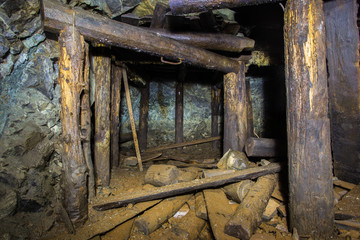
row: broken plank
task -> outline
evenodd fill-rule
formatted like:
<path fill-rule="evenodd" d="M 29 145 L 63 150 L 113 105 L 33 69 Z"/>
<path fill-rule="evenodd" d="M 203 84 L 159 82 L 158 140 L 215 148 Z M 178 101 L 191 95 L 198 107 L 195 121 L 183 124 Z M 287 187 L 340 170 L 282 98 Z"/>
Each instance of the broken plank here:
<path fill-rule="evenodd" d="M 145 153 L 146 152 L 151 152 L 162 151 L 168 149 L 176 148 L 181 147 L 195 145 L 210 142 L 218 140 L 219 140 L 222 138 L 219 136 L 215 137 L 212 137 L 203 139 L 199 139 L 187 142 L 178 143 L 169 145 L 152 148 L 146 149 Z"/>
<path fill-rule="evenodd" d="M 281 167 L 279 163 L 271 163 L 270 165 L 240 170 L 226 175 L 216 176 L 211 178 L 203 179 L 196 179 L 192 181 L 188 182 L 174 184 L 157 188 L 153 190 L 146 190 L 135 192 L 133 194 L 125 196 L 113 202 L 97 205 L 93 207 L 95 210 L 102 211 L 123 206 L 130 203 L 134 203 L 173 196 L 179 195 L 204 189 L 209 188 L 219 187 L 224 185 L 236 182 L 246 179 L 253 179 L 269 174 L 275 173 L 280 171 Z"/>
<path fill-rule="evenodd" d="M 182 59 L 185 62 L 201 67 L 217 70 L 224 72 L 237 72 L 241 69 L 239 63 L 235 60 L 205 50 L 181 43 L 172 39 L 159 36 L 155 33 L 149 30 L 136 27 L 116 21 L 88 11 L 77 8 L 71 8 L 54 0 L 42 1 L 42 13 L 45 31 L 57 33 L 68 25 L 75 25 L 86 40 L 101 42 L 108 45 L 120 47 L 148 53 L 174 60 Z"/>
<path fill-rule="evenodd" d="M 139 231 L 146 235 L 148 235 L 154 231 L 158 228 L 167 220 L 171 217 L 184 205 L 187 200 L 189 200 L 192 195 L 190 194 L 188 195 L 179 196 L 172 198 L 168 198 L 164 200 L 159 204 L 149 210 L 140 216 L 135 220 L 134 225 Z"/>
<path fill-rule="evenodd" d="M 114 229 L 102 236 L 101 235 L 101 240 L 126 240 L 129 238 L 131 229 L 134 221 L 136 219 L 131 219 L 123 223 Z"/>
<path fill-rule="evenodd" d="M 204 193 L 206 203 L 208 211 L 208 217 L 210 222 L 211 228 L 216 240 L 234 240 L 238 238 L 230 236 L 224 233 L 224 229 L 226 224 L 231 218 L 234 213 L 229 205 L 229 201 L 226 196 L 224 192 L 220 189 L 209 189 L 203 191 Z"/>
<path fill-rule="evenodd" d="M 111 230 L 123 223 L 143 212 L 156 204 L 160 202 L 160 200 L 155 200 L 147 202 L 139 203 L 130 208 L 125 207 L 125 208 L 111 210 L 108 214 L 104 215 L 102 214 L 100 215 L 95 213 L 97 216 L 93 218 L 96 221 L 90 221 L 86 222 L 83 226 L 76 229 L 76 234 L 69 234 L 53 236 L 48 239 L 65 239 L 82 240 L 86 240 L 91 238 L 97 235 L 102 234 Z"/>
<path fill-rule="evenodd" d="M 336 225 L 339 229 L 352 230 L 360 231 L 360 221 L 346 220 L 335 220 L 335 223 Z"/>

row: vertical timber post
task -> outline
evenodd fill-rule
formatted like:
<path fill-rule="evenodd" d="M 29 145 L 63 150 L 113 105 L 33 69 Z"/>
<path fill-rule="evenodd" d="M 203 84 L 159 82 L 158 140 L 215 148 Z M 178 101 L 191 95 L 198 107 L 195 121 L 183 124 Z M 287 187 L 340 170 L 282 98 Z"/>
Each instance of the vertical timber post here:
<path fill-rule="evenodd" d="M 343 180 L 355 183 L 360 183 L 360 157 L 359 153 L 360 145 L 360 86 L 359 47 L 359 33 L 357 24 L 358 8 L 357 0 L 344 0 L 342 1 L 328 1 L 324 2 L 324 9 L 326 29 L 327 49 L 327 57 L 329 76 L 328 80 L 329 86 L 329 101 L 331 125 L 332 147 L 334 162 L 334 172 L 337 177 Z"/>
<path fill-rule="evenodd" d="M 329 239 L 333 233 L 334 227 L 334 206 L 332 184 L 332 164 L 330 142 L 330 125 L 328 117 L 328 100 L 324 19 L 323 12 L 323 0 L 306 0 L 302 1 L 288 0 L 286 4 L 284 33 L 285 39 L 285 67 L 287 99 L 287 128 L 289 171 L 290 226 L 296 229 L 300 237 L 310 237 L 314 239 Z"/>
<path fill-rule="evenodd" d="M 178 78 L 176 85 L 176 95 L 175 124 L 175 143 L 179 143 L 183 142 L 183 92 L 184 88 L 183 87 L 183 83 L 186 77 L 186 68 L 184 64 L 182 64 L 179 69 Z"/>
<path fill-rule="evenodd" d="M 245 65 L 243 61 L 240 61 L 240 71 L 237 73 L 229 73 L 224 76 L 224 127 L 223 150 L 224 153 L 230 149 L 239 151 L 243 151 L 245 146 L 246 139 L 248 134 L 247 129 L 247 95 L 246 91 L 245 70 Z"/>
<path fill-rule="evenodd" d="M 112 67 L 111 91 L 111 130 L 110 128 L 111 136 L 111 167 L 113 168 L 119 166 L 119 156 L 120 158 L 119 152 L 120 130 L 120 111 L 121 97 L 120 92 L 121 94 L 121 88 L 122 72 L 121 68 L 114 63 Z"/>
<path fill-rule="evenodd" d="M 75 225 L 83 224 L 86 221 L 88 213 L 87 188 L 86 177 L 87 167 L 85 161 L 81 142 L 80 119 L 80 97 L 81 93 L 84 89 L 84 63 L 85 51 L 84 53 L 85 44 L 84 39 L 76 29 L 67 26 L 60 34 L 59 39 L 60 46 L 59 77 L 59 84 L 61 88 L 61 116 L 64 152 L 63 157 L 64 170 L 65 174 L 64 178 L 65 186 L 64 192 L 65 192 L 64 204 L 70 218 Z"/>
<path fill-rule="evenodd" d="M 221 89 L 217 88 L 215 87 L 217 86 L 212 86 L 211 91 L 212 98 L 211 103 L 211 110 L 212 108 L 211 117 L 211 136 L 214 137 L 218 136 L 219 134 L 219 130 L 218 132 L 219 127 L 218 124 L 219 110 Z M 219 147 L 219 141 L 214 141 L 213 144 L 213 149 L 218 149 Z"/>
<path fill-rule="evenodd" d="M 111 94 L 110 88 L 111 60 L 109 51 L 102 44 L 97 44 L 95 49 L 94 60 L 95 90 L 95 135 L 94 158 L 98 186 L 108 186 L 110 182 L 110 98 Z"/>
<path fill-rule="evenodd" d="M 83 80 L 84 88 L 81 94 L 81 109 L 80 113 L 81 131 L 82 143 L 85 161 L 87 165 L 88 171 L 88 185 L 89 199 L 95 198 L 95 182 L 94 169 L 92 157 L 91 144 L 91 118 L 90 95 L 89 89 L 90 85 L 90 78 L 89 74 L 90 70 L 89 49 L 89 44 L 85 42 L 85 49 L 84 82 Z"/>
<path fill-rule="evenodd" d="M 147 143 L 148 123 L 149 101 L 150 87 L 150 82 L 147 81 L 145 87 L 141 88 L 140 89 L 141 95 L 140 104 L 139 125 L 139 147 L 141 151 L 144 151 L 147 147 Z"/>

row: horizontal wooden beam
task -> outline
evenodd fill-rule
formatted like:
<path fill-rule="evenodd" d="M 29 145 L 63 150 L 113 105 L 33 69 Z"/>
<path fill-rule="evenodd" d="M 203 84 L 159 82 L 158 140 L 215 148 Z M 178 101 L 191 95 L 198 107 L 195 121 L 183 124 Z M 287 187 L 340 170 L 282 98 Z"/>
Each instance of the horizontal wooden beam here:
<path fill-rule="evenodd" d="M 196 179 L 192 181 L 180 183 L 159 187 L 153 190 L 144 190 L 132 193 L 131 195 L 127 194 L 127 195 L 120 198 L 117 201 L 94 206 L 93 208 L 96 210 L 102 211 L 123 206 L 124 206 L 130 203 L 134 204 L 134 203 L 169 197 L 188 193 L 208 188 L 214 188 L 246 179 L 254 179 L 265 175 L 274 173 L 279 172 L 281 168 L 279 163 L 272 163 L 266 166 L 251 168 L 237 171 L 233 173 L 202 179 Z"/>
<path fill-rule="evenodd" d="M 174 144 L 163 146 L 152 148 L 146 149 L 145 153 L 146 152 L 152 152 L 163 151 L 163 150 L 175 148 L 180 147 L 188 146 L 205 143 L 219 140 L 222 138 L 219 136 L 215 136 L 217 137 L 211 137 L 203 139 L 199 139 L 187 142 L 176 143 Z"/>
<path fill-rule="evenodd" d="M 232 52 L 236 52 L 240 53 L 244 50 L 249 50 L 254 48 L 255 42 L 254 40 L 246 37 L 240 37 L 229 34 L 211 33 L 197 33 L 185 32 L 175 33 L 171 32 L 161 29 L 152 29 L 151 31 L 155 32 L 161 36 L 173 39 L 186 44 L 205 49 L 212 50 L 225 51 Z"/>
<path fill-rule="evenodd" d="M 169 0 L 169 4 L 171 9 L 172 14 L 178 14 L 196 12 L 201 12 L 213 9 L 232 8 L 246 6 L 262 4 L 267 3 L 271 3 L 281 1 L 279 0 L 221 0 L 223 1 L 215 0 L 185 0 L 187 1 L 181 0 Z"/>
<path fill-rule="evenodd" d="M 133 26 L 113 20 L 91 12 L 76 8 L 71 8 L 54 0 L 43 0 L 42 14 L 45 30 L 51 32 L 58 33 L 68 25 L 74 25 L 84 37 L 86 40 L 100 42 L 108 45 L 131 49 L 148 53 L 167 58 L 176 61 L 180 59 L 184 62 L 197 66 L 209 69 L 212 69 L 227 73 L 230 72 L 237 72 L 241 69 L 239 63 L 235 60 L 205 50 L 181 43 L 175 40 L 161 36 L 149 30 Z"/>

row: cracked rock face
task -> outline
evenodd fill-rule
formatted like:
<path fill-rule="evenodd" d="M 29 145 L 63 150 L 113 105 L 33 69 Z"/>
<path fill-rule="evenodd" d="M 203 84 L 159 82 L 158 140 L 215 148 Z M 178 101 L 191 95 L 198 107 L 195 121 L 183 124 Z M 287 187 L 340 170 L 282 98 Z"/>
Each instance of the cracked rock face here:
<path fill-rule="evenodd" d="M 20 213 L 39 213 L 44 211 L 50 204 L 56 200 L 56 193 L 54 189 L 59 185 L 62 167 L 59 152 L 54 143 L 61 131 L 60 117 L 59 88 L 57 83 L 58 69 L 57 61 L 58 57 L 58 45 L 55 41 L 47 39 L 41 27 L 40 6 L 40 0 L 6 0 L 0 2 L 0 206 L 0 219 L 4 223 L 0 230 L 0 236 L 8 233 L 13 237 L 31 235 L 32 231 L 12 231 L 11 229 L 23 228 L 16 224 L 25 224 L 15 220 Z"/>

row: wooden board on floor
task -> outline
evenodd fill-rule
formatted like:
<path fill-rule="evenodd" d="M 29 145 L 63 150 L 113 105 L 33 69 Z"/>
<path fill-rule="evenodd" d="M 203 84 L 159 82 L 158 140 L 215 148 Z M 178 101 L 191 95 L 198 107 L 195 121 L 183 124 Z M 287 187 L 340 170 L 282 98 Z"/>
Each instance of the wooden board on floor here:
<path fill-rule="evenodd" d="M 360 185 L 358 185 L 355 187 L 348 193 L 343 197 L 335 207 L 335 219 L 340 220 L 345 220 L 357 218 L 360 218 Z"/>

